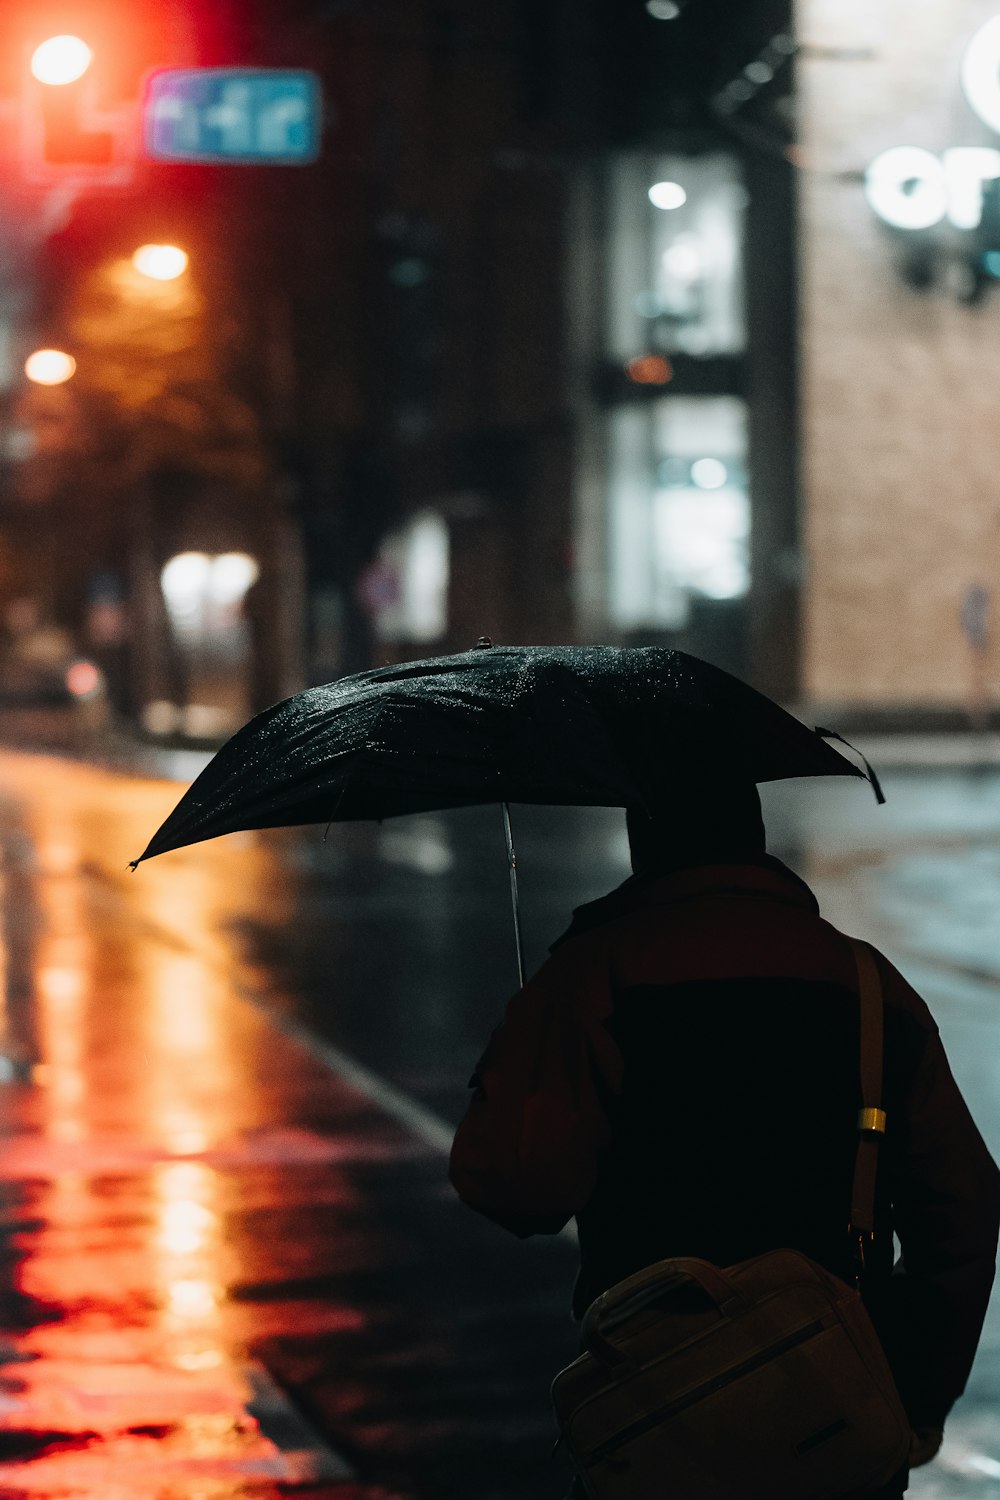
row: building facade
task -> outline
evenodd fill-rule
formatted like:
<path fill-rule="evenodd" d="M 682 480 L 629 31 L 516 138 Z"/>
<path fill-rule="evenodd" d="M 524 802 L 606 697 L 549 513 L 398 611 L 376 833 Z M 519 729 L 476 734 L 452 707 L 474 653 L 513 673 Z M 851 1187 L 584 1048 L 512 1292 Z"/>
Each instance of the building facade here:
<path fill-rule="evenodd" d="M 993 646 L 1000 581 L 1000 426 L 996 420 L 1000 385 L 1000 214 L 1000 9 L 995 0 L 798 0 L 798 110 L 800 123 L 801 421 L 806 551 L 803 692 L 811 701 L 897 717 L 988 713 L 1000 696 Z"/>
<path fill-rule="evenodd" d="M 119 567 L 149 630 L 129 630 L 131 711 L 193 695 L 190 608 L 157 585 L 168 563 L 191 554 L 209 595 L 237 554 L 251 558 L 260 576 L 226 614 L 205 594 L 204 619 L 223 618 L 244 679 L 231 720 L 299 686 L 383 661 L 465 648 L 477 639 L 670 645 L 717 660 L 783 701 L 884 714 L 988 712 L 1000 499 L 994 496 L 993 383 L 1000 247 L 1000 44 L 991 28 L 1000 0 L 830 0 L 702 0 L 509 0 L 486 8 L 470 0 L 391 0 L 319 20 L 313 0 L 290 0 L 278 25 L 264 0 L 230 0 L 227 27 L 199 40 L 201 62 L 312 67 L 322 80 L 326 119 L 320 159 L 300 169 L 144 166 L 119 204 L 84 193 L 47 251 L 73 276 L 142 240 L 181 236 L 206 310 L 204 388 L 250 416 L 257 476 L 239 484 L 214 451 L 226 427 L 217 404 L 205 406 L 211 463 L 180 465 L 176 446 L 126 506 L 134 543 Z M 102 334 L 136 358 L 134 337 L 105 316 Z M 77 336 L 80 394 L 94 361 Z M 94 603 L 81 584 L 78 615 Z"/>
<path fill-rule="evenodd" d="M 796 342 L 795 170 L 790 160 L 795 45 L 789 7 L 775 1 L 732 10 L 649 4 L 644 7 L 646 67 L 632 59 L 627 85 L 645 100 L 626 131 L 605 117 L 600 148 L 579 168 L 571 213 L 569 297 L 576 444 L 574 486 L 576 629 L 581 638 L 679 647 L 714 660 L 785 700 L 795 696 L 799 680 L 799 520 L 796 424 Z"/>

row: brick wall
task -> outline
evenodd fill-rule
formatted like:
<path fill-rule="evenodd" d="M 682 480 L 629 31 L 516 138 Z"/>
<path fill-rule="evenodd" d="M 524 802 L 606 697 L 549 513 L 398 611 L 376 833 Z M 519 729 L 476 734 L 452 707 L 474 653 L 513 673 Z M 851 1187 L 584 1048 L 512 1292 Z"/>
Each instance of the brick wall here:
<path fill-rule="evenodd" d="M 974 670 L 961 626 L 962 599 L 971 583 L 983 584 L 993 593 L 995 622 L 1000 614 L 1000 284 L 976 307 L 963 306 L 946 284 L 916 291 L 900 274 L 900 241 L 877 220 L 864 196 L 860 175 L 873 157 L 890 146 L 1000 145 L 965 102 L 958 79 L 962 53 L 974 30 L 1000 10 L 997 0 L 799 0 L 802 413 L 804 518 L 806 552 L 804 689 L 814 701 L 875 707 L 964 705 Z M 991 695 L 1000 699 L 1000 650 Z"/>

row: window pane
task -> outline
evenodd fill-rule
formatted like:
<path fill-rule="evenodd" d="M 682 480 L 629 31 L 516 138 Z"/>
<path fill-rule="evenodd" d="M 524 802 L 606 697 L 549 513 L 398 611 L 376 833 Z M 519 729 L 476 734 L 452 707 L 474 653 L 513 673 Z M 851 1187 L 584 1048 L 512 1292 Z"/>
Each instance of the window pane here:
<path fill-rule="evenodd" d="M 738 354 L 745 348 L 742 253 L 743 213 L 747 199 L 735 160 L 722 152 L 695 157 L 675 155 L 630 155 L 610 163 L 608 191 L 609 239 L 607 351 L 612 358 L 626 360 L 643 351 L 700 355 Z"/>
<path fill-rule="evenodd" d="M 667 397 L 650 405 L 622 407 L 609 414 L 609 488 L 612 620 L 619 628 L 680 630 L 686 625 L 692 598 L 725 600 L 743 597 L 749 589 L 750 510 L 746 466 L 746 405 L 736 397 Z"/>

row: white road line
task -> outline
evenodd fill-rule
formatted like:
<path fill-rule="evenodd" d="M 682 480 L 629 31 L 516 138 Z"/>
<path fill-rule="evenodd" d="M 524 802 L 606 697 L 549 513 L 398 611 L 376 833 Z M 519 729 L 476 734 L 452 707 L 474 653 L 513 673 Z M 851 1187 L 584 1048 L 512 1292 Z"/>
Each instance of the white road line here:
<path fill-rule="evenodd" d="M 256 1420 L 261 1431 L 280 1451 L 285 1461 L 314 1482 L 352 1479 L 356 1473 L 345 1459 L 316 1432 L 278 1384 L 264 1365 L 257 1361 L 247 1361 L 241 1368 L 252 1392 L 252 1398 L 247 1404 L 247 1411 Z"/>
<path fill-rule="evenodd" d="M 313 1032 L 297 1019 L 277 1012 L 262 993 L 238 983 L 233 986 L 238 994 L 261 1011 L 275 1028 L 296 1041 L 310 1054 L 375 1103 L 380 1110 L 398 1122 L 436 1153 L 448 1157 L 455 1128 L 379 1075 Z"/>

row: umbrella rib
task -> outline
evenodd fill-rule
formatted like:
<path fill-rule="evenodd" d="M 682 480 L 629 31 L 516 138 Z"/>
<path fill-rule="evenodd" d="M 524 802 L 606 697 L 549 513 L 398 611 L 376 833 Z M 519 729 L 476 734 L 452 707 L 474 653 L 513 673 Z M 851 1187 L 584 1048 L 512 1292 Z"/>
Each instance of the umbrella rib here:
<path fill-rule="evenodd" d="M 517 877 L 517 861 L 513 842 L 509 803 L 505 800 L 501 805 L 508 858 L 518 971 L 519 985 L 523 990 L 525 982 L 525 974 L 522 933 L 521 929 Z"/>

